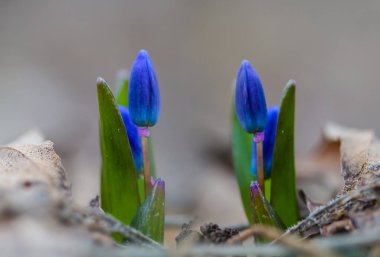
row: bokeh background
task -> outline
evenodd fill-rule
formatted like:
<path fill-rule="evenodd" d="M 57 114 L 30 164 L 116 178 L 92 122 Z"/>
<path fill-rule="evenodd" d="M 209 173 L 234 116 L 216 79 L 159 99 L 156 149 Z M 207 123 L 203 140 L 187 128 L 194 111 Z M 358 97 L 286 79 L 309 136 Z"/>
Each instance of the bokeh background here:
<path fill-rule="evenodd" d="M 152 58 L 159 78 L 162 100 L 161 117 L 153 132 L 158 173 L 167 181 L 168 209 L 172 212 L 199 215 L 213 221 L 237 222 L 244 219 L 236 184 L 230 172 L 229 159 L 229 128 L 232 82 L 242 59 L 249 59 L 261 76 L 266 92 L 268 105 L 279 104 L 283 87 L 289 79 L 297 80 L 296 145 L 298 159 L 306 155 L 318 140 L 322 126 L 328 121 L 335 121 L 353 127 L 374 129 L 380 133 L 380 124 L 378 120 L 380 85 L 379 69 L 380 65 L 380 2 L 339 0 L 327 1 L 229 1 L 225 0 L 187 1 L 142 0 L 136 1 L 104 1 L 84 0 L 52 1 L 0 0 L 0 108 L 1 124 L 0 143 L 6 143 L 29 128 L 39 128 L 47 138 L 55 142 L 55 148 L 62 158 L 72 180 L 74 197 L 78 203 L 85 204 L 98 192 L 99 158 L 98 144 L 96 78 L 102 75 L 111 85 L 115 84 L 117 70 L 130 67 L 140 48 L 147 48 Z"/>

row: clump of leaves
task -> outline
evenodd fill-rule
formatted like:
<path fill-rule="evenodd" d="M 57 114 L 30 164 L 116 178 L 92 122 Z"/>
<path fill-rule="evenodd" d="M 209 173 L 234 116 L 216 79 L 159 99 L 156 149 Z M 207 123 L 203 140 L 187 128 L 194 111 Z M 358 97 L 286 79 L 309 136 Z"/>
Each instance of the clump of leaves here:
<path fill-rule="evenodd" d="M 124 72 L 118 77 L 118 94 L 116 100 L 106 82 L 101 78 L 97 79 L 99 111 L 100 143 L 101 148 L 102 164 L 100 190 L 100 206 L 107 213 L 115 217 L 126 225 L 131 225 L 157 242 L 163 243 L 165 203 L 165 182 L 161 179 L 156 179 L 151 139 L 146 134 L 142 134 L 140 128 L 136 125 L 141 125 L 141 117 L 147 117 L 143 112 L 151 113 L 150 108 L 159 108 L 155 106 L 144 106 L 145 100 L 139 98 L 141 94 L 146 96 L 148 90 L 154 90 L 155 97 L 160 97 L 156 93 L 158 89 L 152 89 L 151 80 L 141 79 L 145 76 L 152 78 L 153 67 L 150 63 L 146 50 L 142 50 L 137 57 L 132 70 L 133 83 L 133 100 L 129 99 L 130 83 L 128 74 Z M 141 168 L 141 154 L 144 156 L 143 173 L 139 172 Z M 133 102 L 133 111 L 125 109 Z M 156 122 L 157 116 L 148 116 Z M 147 125 L 153 125 L 150 120 Z M 143 132 L 147 131 L 144 126 Z M 144 92 L 140 90 L 145 87 Z M 149 66 L 144 66 L 147 62 Z M 143 149 L 141 153 L 141 144 Z"/>
<path fill-rule="evenodd" d="M 232 108 L 232 131 L 231 135 L 233 164 L 246 216 L 250 224 L 268 224 L 281 228 L 283 223 L 287 228 L 299 220 L 299 213 L 296 198 L 295 175 L 294 138 L 295 87 L 295 82 L 290 80 L 285 88 L 279 111 L 277 125 L 273 130 L 273 121 L 264 119 L 263 113 L 266 108 L 262 107 L 265 103 L 265 95 L 258 75 L 251 66 L 247 66 L 247 61 L 243 61 L 242 65 L 238 73 L 236 84 L 235 104 L 237 109 Z M 264 153 L 260 147 L 261 139 L 257 140 L 258 132 L 264 133 Z M 257 180 L 260 184 L 253 184 L 256 189 L 250 196 L 250 183 Z M 265 198 L 259 196 L 264 188 Z M 250 172 L 252 163 L 258 166 L 252 168 L 254 172 Z M 271 150 L 265 150 L 266 139 L 268 144 L 266 148 Z M 260 177 L 266 181 L 260 183 Z M 266 217 L 264 220 L 258 217 Z"/>

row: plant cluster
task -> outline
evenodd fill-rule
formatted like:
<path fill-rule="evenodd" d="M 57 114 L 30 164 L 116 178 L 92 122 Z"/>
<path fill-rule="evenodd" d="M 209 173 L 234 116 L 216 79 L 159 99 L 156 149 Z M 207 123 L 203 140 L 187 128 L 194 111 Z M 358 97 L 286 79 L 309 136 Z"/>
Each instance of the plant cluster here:
<path fill-rule="evenodd" d="M 247 218 L 250 224 L 256 223 L 270 225 L 283 229 L 295 224 L 299 218 L 299 214 L 296 197 L 294 143 L 295 84 L 294 80 L 289 81 L 284 90 L 283 96 L 280 107 L 274 106 L 267 110 L 265 96 L 261 81 L 258 74 L 252 67 L 249 62 L 244 60 L 237 73 L 234 107 L 232 114 L 232 132 L 231 137 L 234 168 Z M 251 169 L 251 173 L 246 172 Z"/>
<path fill-rule="evenodd" d="M 103 78 L 97 80 L 101 153 L 102 157 L 100 195 L 100 206 L 107 213 L 112 215 L 125 224 L 132 226 L 159 243 L 163 243 L 165 208 L 165 181 L 156 177 L 150 130 L 158 121 L 160 110 L 160 97 L 158 81 L 151 59 L 145 50 L 141 50 L 133 63 L 130 74 L 123 73 L 119 78 L 116 98 Z M 283 229 L 296 223 L 299 217 L 295 191 L 294 134 L 295 82 L 290 80 L 286 86 L 280 107 L 274 106 L 267 109 L 264 91 L 259 76 L 248 61 L 243 61 L 237 73 L 236 86 L 232 116 L 232 131 L 231 136 L 234 167 L 246 215 L 250 224 L 256 223 L 274 226 Z M 210 226 L 206 229 L 212 238 L 216 237 L 221 242 L 236 232 L 224 231 L 214 226 Z M 116 234 L 114 240 L 123 241 Z"/>

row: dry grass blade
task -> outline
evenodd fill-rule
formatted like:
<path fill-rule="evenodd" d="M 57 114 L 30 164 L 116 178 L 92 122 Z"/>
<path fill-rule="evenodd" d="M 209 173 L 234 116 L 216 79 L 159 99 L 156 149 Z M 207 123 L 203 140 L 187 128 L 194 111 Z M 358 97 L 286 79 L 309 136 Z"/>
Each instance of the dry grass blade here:
<path fill-rule="evenodd" d="M 324 249 L 319 246 L 315 245 L 312 241 L 305 240 L 292 235 L 281 237 L 282 233 L 281 231 L 277 229 L 261 226 L 257 226 L 253 228 L 253 235 L 257 235 L 265 237 L 272 240 L 278 244 L 284 245 L 290 248 L 295 250 L 301 254 L 304 254 L 305 256 L 326 257 L 338 257 L 339 255 L 327 249 Z"/>
<path fill-rule="evenodd" d="M 101 214 L 96 217 L 105 224 L 102 225 L 109 234 L 116 233 L 117 233 L 121 235 L 125 238 L 132 243 L 133 243 L 145 248 L 157 250 L 163 250 L 164 248 L 158 243 L 146 236 L 142 233 L 135 229 L 129 226 L 126 226 L 111 216 L 105 214 Z"/>
<path fill-rule="evenodd" d="M 282 231 L 278 229 L 271 227 L 260 225 L 255 225 L 243 231 L 238 235 L 230 239 L 227 243 L 230 244 L 234 244 L 241 243 L 247 239 L 253 236 L 259 236 L 273 241 L 277 244 L 286 246 L 291 249 L 292 249 L 301 254 L 305 254 L 305 256 L 326 257 L 335 257 L 340 256 L 327 249 L 322 249 L 311 242 L 312 241 L 303 240 L 293 235 L 282 236 Z"/>

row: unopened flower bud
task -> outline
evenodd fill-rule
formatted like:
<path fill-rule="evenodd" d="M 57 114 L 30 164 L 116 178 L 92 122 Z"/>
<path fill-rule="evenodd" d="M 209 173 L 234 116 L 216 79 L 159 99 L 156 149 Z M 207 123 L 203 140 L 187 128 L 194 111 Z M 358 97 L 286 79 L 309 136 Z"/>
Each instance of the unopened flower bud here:
<path fill-rule="evenodd" d="M 158 81 L 154 69 L 153 65 L 146 50 L 141 50 L 134 61 L 131 71 L 129 90 L 129 110 L 132 121 L 139 127 L 150 127 L 156 125 L 160 111 L 160 98 Z"/>
<path fill-rule="evenodd" d="M 261 82 L 259 76 L 246 59 L 241 64 L 241 65 L 238 71 L 236 82 L 236 90 L 235 97 L 236 113 L 239 121 L 244 130 L 250 133 L 256 134 L 258 132 L 262 132 L 265 128 L 267 116 L 267 110 L 265 97 Z"/>

